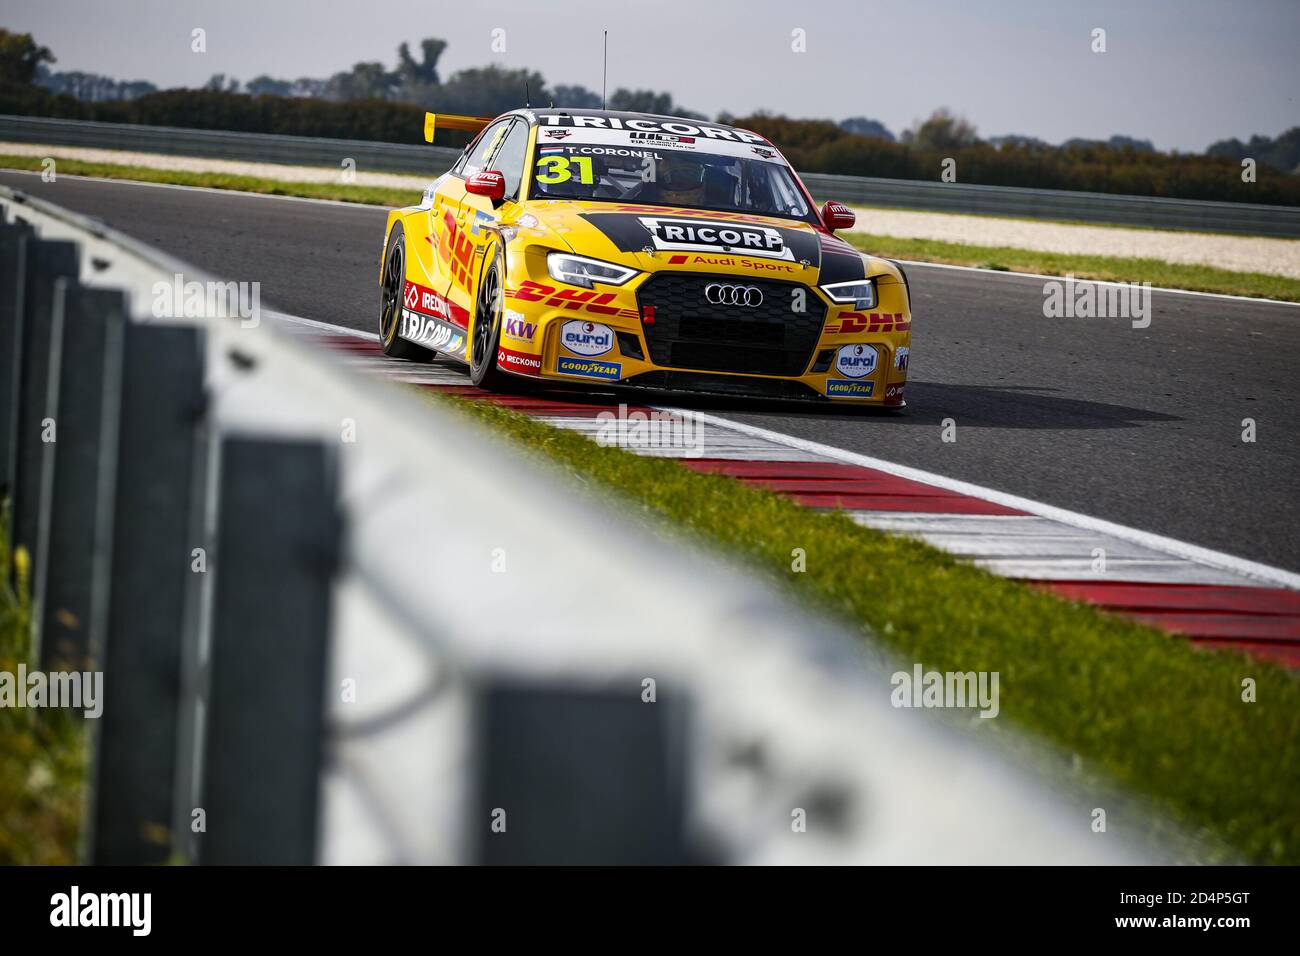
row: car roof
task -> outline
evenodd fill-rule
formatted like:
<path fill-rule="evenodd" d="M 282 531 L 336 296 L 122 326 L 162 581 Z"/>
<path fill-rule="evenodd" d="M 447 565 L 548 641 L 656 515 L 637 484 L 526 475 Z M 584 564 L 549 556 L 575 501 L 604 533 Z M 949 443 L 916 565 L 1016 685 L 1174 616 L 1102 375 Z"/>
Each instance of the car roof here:
<path fill-rule="evenodd" d="M 539 121 L 548 116 L 616 118 L 624 121 L 637 120 L 659 123 L 669 122 L 699 126 L 704 125 L 714 128 L 726 130 L 741 130 L 742 128 L 705 119 L 676 116 L 636 111 L 624 111 L 583 108 L 548 107 L 546 108 L 523 108 L 511 111 L 511 113 L 524 116 L 533 125 L 538 125 Z M 742 131 L 752 133 L 748 129 Z"/>

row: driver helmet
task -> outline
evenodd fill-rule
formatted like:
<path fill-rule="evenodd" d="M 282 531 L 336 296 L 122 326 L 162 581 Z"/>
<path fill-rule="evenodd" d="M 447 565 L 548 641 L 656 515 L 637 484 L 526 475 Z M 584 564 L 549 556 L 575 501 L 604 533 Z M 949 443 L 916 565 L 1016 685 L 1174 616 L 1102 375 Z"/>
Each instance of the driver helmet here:
<path fill-rule="evenodd" d="M 669 153 L 660 160 L 656 172 L 660 189 L 664 198 L 672 202 L 700 201 L 704 194 L 706 165 L 700 160 L 692 156 L 673 153 Z"/>

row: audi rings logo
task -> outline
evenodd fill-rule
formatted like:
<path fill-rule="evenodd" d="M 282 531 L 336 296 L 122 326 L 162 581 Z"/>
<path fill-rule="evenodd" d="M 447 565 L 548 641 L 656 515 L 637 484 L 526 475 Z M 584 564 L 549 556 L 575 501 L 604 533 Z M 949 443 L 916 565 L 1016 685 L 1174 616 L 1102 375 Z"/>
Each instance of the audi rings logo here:
<path fill-rule="evenodd" d="M 761 290 L 756 287 L 714 283 L 705 286 L 705 297 L 708 302 L 715 305 L 742 306 L 754 308 L 762 304 L 764 296 Z"/>

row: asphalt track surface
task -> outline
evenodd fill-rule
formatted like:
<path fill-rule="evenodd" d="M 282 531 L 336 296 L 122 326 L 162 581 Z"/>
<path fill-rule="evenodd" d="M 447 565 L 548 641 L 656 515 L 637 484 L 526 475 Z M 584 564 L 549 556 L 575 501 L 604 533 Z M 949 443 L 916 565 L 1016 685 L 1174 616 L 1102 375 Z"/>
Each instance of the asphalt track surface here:
<path fill-rule="evenodd" d="M 957 478 L 1300 572 L 1300 306 L 1154 291 L 1151 325 L 1137 330 L 1126 319 L 1044 318 L 1042 278 L 909 265 L 914 323 L 907 410 L 898 416 L 829 408 L 672 398 L 669 403 L 714 411 L 739 421 Z M 35 175 L 0 171 L 0 181 L 94 218 L 225 279 L 261 282 L 262 306 L 367 332 L 375 329 L 384 209 L 62 178 L 49 185 Z M 1245 418 L 1256 421 L 1256 442 L 1241 441 Z M 956 424 L 956 442 L 942 441 L 947 418 Z"/>

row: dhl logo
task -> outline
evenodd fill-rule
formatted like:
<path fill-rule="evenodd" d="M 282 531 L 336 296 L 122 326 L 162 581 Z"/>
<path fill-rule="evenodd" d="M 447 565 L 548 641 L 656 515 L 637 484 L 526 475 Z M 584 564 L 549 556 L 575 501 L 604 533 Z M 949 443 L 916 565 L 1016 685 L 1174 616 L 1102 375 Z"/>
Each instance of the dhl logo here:
<path fill-rule="evenodd" d="M 472 239 L 463 232 L 449 210 L 444 215 L 444 229 L 441 233 L 438 249 L 439 257 L 447 264 L 454 283 L 466 289 L 470 288 L 470 270 L 474 245 Z"/>
<path fill-rule="evenodd" d="M 847 313 L 842 316 L 838 328 L 832 327 L 827 330 L 832 333 L 893 332 L 910 331 L 911 322 L 900 313 L 871 313 L 867 315 L 859 313 Z"/>
<path fill-rule="evenodd" d="M 622 308 L 609 304 L 616 301 L 617 294 L 608 292 L 598 293 L 593 290 L 569 289 L 558 290 L 553 287 L 526 279 L 518 289 L 506 291 L 506 297 L 529 302 L 544 302 L 549 306 L 576 311 L 585 311 L 601 315 L 635 318 L 639 315 L 636 310 Z"/>

